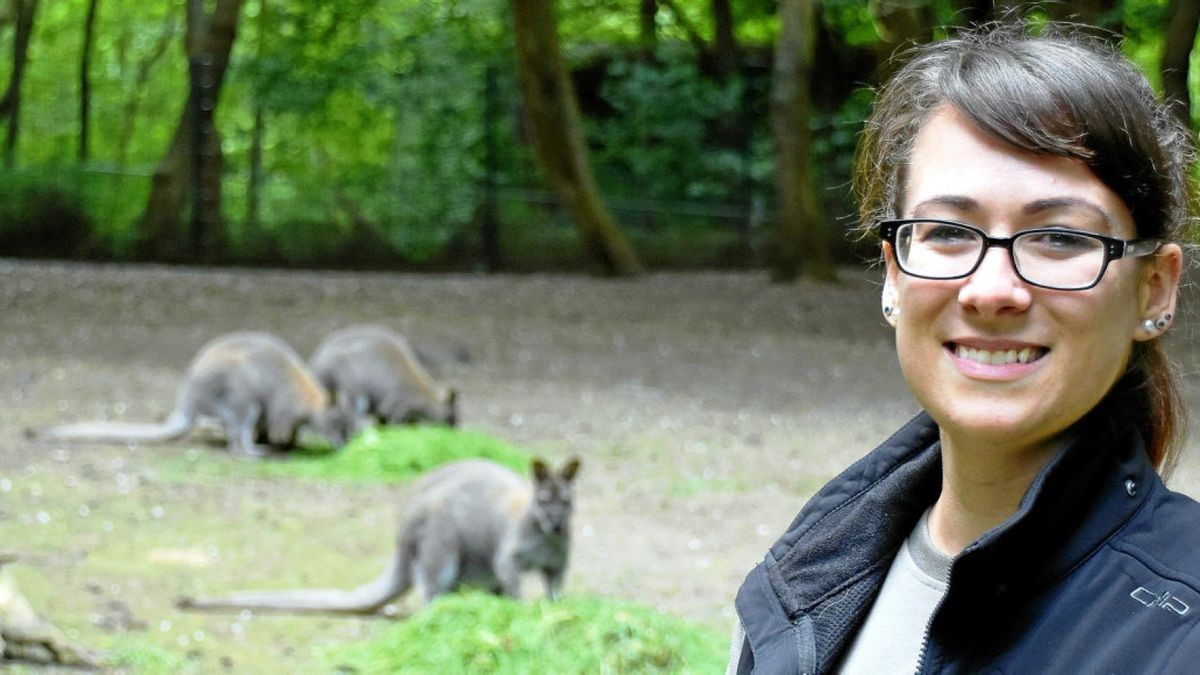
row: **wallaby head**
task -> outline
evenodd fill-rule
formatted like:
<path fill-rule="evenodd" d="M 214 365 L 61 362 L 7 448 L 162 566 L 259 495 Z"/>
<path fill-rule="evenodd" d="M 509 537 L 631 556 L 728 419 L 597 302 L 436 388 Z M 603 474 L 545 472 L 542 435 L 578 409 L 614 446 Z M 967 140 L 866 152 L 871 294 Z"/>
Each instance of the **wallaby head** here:
<path fill-rule="evenodd" d="M 315 413 L 311 421 L 313 430 L 328 440 L 334 447 L 339 449 L 345 445 L 351 436 L 357 429 L 357 416 L 351 411 L 336 405 L 331 405 Z"/>
<path fill-rule="evenodd" d="M 580 465 L 580 459 L 572 456 L 560 471 L 554 472 L 542 459 L 536 458 L 532 461 L 533 485 L 534 493 L 530 508 L 530 515 L 539 530 L 545 535 L 558 536 L 565 536 L 569 534 L 573 497 L 573 484 Z"/>

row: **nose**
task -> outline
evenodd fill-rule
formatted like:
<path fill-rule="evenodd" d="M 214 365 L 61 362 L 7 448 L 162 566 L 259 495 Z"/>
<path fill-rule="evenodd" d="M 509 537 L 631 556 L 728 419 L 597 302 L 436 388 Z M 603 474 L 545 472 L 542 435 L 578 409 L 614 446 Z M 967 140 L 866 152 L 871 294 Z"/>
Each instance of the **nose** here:
<path fill-rule="evenodd" d="M 1030 287 L 1017 274 L 1008 251 L 1000 247 L 992 246 L 986 253 L 978 268 L 967 278 L 960 289 L 958 298 L 961 305 L 982 315 L 994 315 L 1023 312 L 1028 308 L 1032 298 Z"/>

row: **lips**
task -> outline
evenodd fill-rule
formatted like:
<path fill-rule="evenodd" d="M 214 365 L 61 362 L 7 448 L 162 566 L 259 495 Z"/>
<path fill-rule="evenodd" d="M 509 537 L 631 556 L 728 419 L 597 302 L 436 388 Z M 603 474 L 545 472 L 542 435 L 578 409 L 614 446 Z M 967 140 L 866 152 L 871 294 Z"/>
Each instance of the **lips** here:
<path fill-rule="evenodd" d="M 1014 364 L 1027 364 L 1042 358 L 1049 350 L 1043 347 L 1029 345 L 1004 349 L 993 349 L 977 348 L 955 343 L 948 343 L 948 347 L 958 358 L 984 365 L 1000 366 Z"/>

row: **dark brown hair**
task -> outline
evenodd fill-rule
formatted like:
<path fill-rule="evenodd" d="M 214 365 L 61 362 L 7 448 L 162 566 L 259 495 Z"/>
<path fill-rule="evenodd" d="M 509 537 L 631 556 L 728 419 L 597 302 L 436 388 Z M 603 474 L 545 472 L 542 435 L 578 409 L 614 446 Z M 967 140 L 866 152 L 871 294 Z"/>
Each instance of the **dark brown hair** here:
<path fill-rule="evenodd" d="M 878 220 L 897 217 L 914 140 L 923 123 L 940 106 L 950 104 L 988 134 L 1027 152 L 1079 159 L 1124 202 L 1133 217 L 1138 236 L 1180 242 L 1192 219 L 1195 205 L 1188 173 L 1194 155 L 1189 133 L 1157 98 L 1144 76 L 1109 44 L 1072 26 L 1053 24 L 1036 31 L 1029 23 L 1006 22 L 965 31 L 954 38 L 912 48 L 895 74 L 878 92 L 874 108 L 859 143 L 853 186 L 859 199 L 860 228 L 867 234 Z M 1151 461 L 1166 476 L 1177 461 L 1187 417 L 1175 376 L 1158 339 L 1135 343 L 1128 368 L 1111 393 L 1132 416 L 1144 436 Z"/>

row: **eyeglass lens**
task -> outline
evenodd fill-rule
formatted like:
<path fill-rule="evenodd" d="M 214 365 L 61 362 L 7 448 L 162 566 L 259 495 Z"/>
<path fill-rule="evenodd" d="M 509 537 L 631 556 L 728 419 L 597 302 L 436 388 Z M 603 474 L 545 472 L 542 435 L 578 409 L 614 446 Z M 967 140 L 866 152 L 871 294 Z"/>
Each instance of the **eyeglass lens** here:
<path fill-rule="evenodd" d="M 1105 244 L 1101 240 L 1068 231 L 1018 233 L 1012 244 L 1012 261 L 1019 275 L 1030 283 L 1064 289 L 1085 287 L 1093 284 L 1102 273 L 1106 263 Z M 901 225 L 897 230 L 896 243 L 898 257 L 902 268 L 914 275 L 931 278 L 952 278 L 964 276 L 972 272 L 984 255 L 984 239 L 979 233 L 966 227 L 940 222 L 916 222 Z"/>

